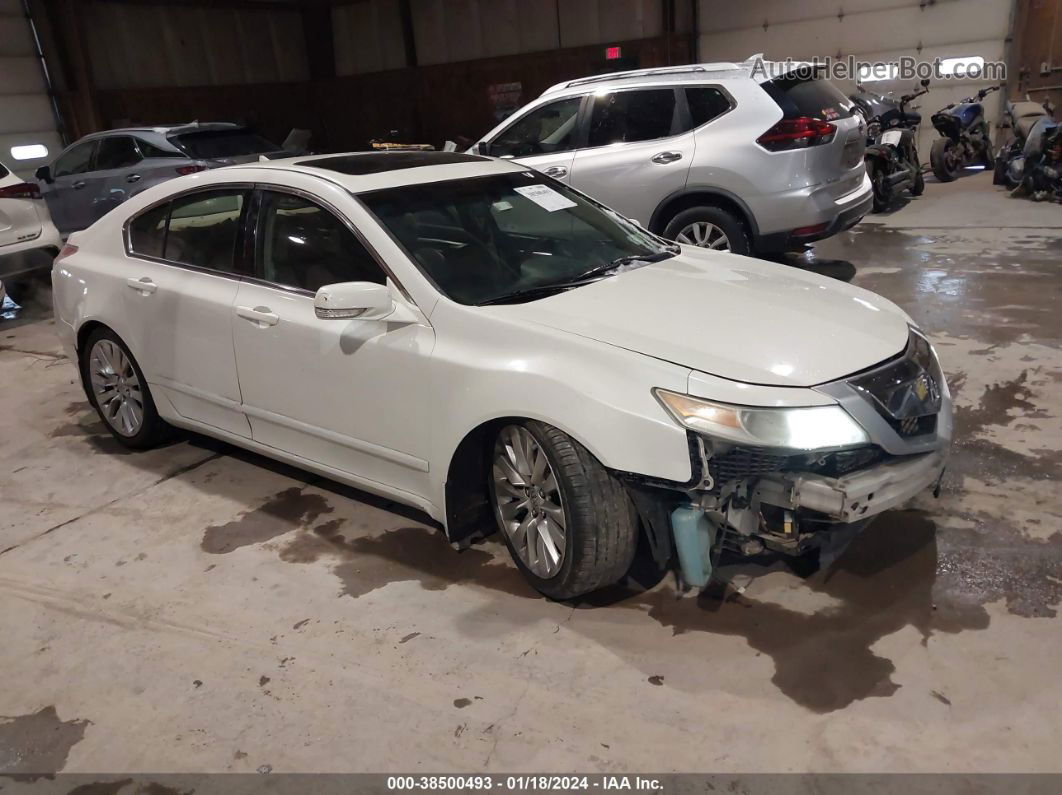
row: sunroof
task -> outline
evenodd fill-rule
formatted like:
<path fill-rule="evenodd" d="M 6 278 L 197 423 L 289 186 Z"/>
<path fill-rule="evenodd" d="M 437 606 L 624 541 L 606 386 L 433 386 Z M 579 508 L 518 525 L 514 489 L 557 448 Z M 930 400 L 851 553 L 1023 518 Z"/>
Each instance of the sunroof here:
<path fill-rule="evenodd" d="M 452 152 L 424 151 L 397 151 L 353 154 L 299 161 L 298 165 L 330 170 L 347 175 L 367 175 L 396 170 L 438 165 L 484 161 L 489 159 L 481 156 Z"/>

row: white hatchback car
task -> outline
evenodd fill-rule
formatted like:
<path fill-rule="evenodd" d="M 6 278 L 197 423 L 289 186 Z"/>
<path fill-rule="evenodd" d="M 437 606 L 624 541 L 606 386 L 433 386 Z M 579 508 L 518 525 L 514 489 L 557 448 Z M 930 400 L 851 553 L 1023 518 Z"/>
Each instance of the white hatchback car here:
<path fill-rule="evenodd" d="M 31 182 L 25 182 L 0 163 L 0 276 L 9 275 L 22 269 L 20 262 L 16 262 L 9 256 L 31 250 L 46 249 L 57 253 L 62 244 L 59 233 L 53 224 L 38 185 Z"/>
<path fill-rule="evenodd" d="M 686 583 L 703 586 L 720 551 L 799 553 L 828 544 L 849 528 L 939 482 L 952 428 L 950 397 L 933 349 L 900 308 L 872 293 L 797 269 L 665 242 L 572 189 L 516 164 L 465 154 L 403 152 L 330 156 L 236 166 L 177 179 L 144 191 L 71 240 L 53 267 L 56 320 L 65 348 L 79 362 L 86 392 L 113 434 L 131 448 L 154 444 L 172 425 L 198 431 L 422 509 L 442 524 L 455 546 L 500 529 L 518 567 L 538 590 L 556 599 L 573 597 L 620 580 L 631 565 L 641 532 L 660 567 L 676 562 Z"/>

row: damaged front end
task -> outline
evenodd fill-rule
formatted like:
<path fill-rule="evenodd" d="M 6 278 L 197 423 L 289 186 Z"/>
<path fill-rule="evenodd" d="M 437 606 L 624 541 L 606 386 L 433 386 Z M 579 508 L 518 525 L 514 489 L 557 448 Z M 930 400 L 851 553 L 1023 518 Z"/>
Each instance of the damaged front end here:
<path fill-rule="evenodd" d="M 641 515 L 657 562 L 663 566 L 676 559 L 685 585 L 703 588 L 722 554 L 750 557 L 770 552 L 796 557 L 817 550 L 823 563 L 831 561 L 874 516 L 904 503 L 926 488 L 938 489 L 946 462 L 952 431 L 952 408 L 947 386 L 933 349 L 921 333 L 912 329 L 908 345 L 900 355 L 865 371 L 813 389 L 833 400 L 833 404 L 802 408 L 765 408 L 732 406 L 658 390 L 656 395 L 667 411 L 688 429 L 694 476 L 689 484 L 670 484 L 627 476 L 628 488 Z"/>

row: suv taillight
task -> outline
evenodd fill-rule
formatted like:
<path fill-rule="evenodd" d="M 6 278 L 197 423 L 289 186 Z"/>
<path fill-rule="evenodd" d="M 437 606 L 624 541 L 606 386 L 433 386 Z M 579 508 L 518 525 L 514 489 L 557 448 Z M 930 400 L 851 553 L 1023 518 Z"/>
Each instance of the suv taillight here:
<path fill-rule="evenodd" d="M 799 117 L 792 119 L 782 119 L 757 139 L 757 143 L 769 151 L 784 151 L 829 143 L 836 133 L 836 127 L 832 124 L 812 117 Z"/>
<path fill-rule="evenodd" d="M 0 189 L 0 199 L 37 199 L 41 198 L 40 190 L 38 185 L 33 183 L 21 183 L 9 186 Z"/>

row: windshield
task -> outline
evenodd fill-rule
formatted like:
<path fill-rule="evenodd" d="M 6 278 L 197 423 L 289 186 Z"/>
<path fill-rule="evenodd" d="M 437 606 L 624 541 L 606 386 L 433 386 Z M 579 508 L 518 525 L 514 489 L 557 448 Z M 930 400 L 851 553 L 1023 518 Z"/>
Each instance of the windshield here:
<path fill-rule="evenodd" d="M 358 195 L 426 276 L 449 298 L 463 304 L 531 300 L 599 278 L 617 269 L 673 256 L 674 247 L 577 193 L 532 171 L 525 171 L 397 187 Z"/>
<path fill-rule="evenodd" d="M 279 147 L 263 137 L 244 129 L 223 129 L 221 130 L 205 130 L 180 134 L 170 138 L 171 142 L 191 157 L 197 159 L 217 159 L 250 155 L 279 151 Z"/>

